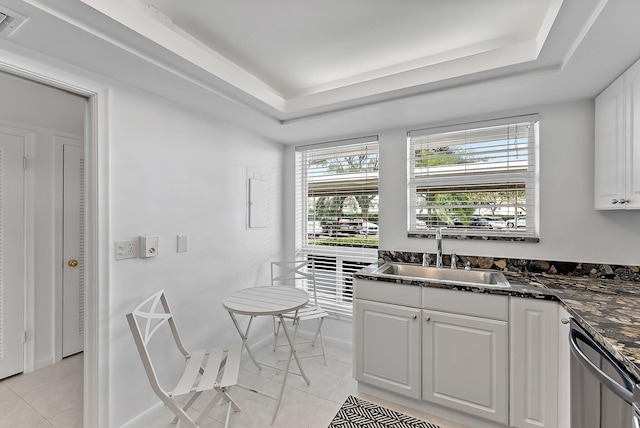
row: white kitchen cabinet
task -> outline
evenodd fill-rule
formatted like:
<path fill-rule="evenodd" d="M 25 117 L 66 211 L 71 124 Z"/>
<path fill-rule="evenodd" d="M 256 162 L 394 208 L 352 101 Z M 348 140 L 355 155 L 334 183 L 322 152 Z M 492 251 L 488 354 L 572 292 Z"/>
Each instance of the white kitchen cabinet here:
<path fill-rule="evenodd" d="M 523 428 L 541 427 L 550 428 L 558 428 L 559 374 L 559 342 L 558 337 L 560 329 L 559 308 L 557 302 L 524 298 L 510 297 L 510 379 L 511 409 L 510 422 L 512 427 Z M 564 341 L 569 343 L 566 336 Z"/>
<path fill-rule="evenodd" d="M 420 387 L 420 309 L 359 299 L 354 299 L 355 327 L 354 377 L 358 380 L 411 398 L 420 399 L 421 392 Z M 387 284 L 390 294 L 395 287 Z M 419 293 L 420 287 L 413 286 Z"/>
<path fill-rule="evenodd" d="M 430 310 L 424 310 L 422 344 L 423 348 L 423 400 L 439 404 L 490 420 L 506 424 L 508 420 L 508 327 L 506 321 L 496 320 Z M 450 298 L 454 300 L 465 293 L 451 291 Z"/>
<path fill-rule="evenodd" d="M 561 323 L 561 318 L 570 318 L 558 302 L 485 293 L 477 293 L 368 280 L 356 279 L 354 289 L 354 375 L 363 391 L 429 413 L 441 414 L 465 424 L 478 427 L 547 428 L 569 428 L 569 365 L 568 326 Z"/>
<path fill-rule="evenodd" d="M 607 88 L 595 100 L 595 208 L 604 210 L 623 209 L 640 209 L 640 60 L 630 68 Z"/>

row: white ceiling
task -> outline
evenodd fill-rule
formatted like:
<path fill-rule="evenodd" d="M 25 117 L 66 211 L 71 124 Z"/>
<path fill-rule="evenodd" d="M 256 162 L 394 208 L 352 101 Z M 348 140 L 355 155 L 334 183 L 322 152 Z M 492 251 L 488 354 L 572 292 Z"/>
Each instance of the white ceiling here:
<path fill-rule="evenodd" d="M 279 112 L 287 114 L 395 91 L 456 77 L 536 60 L 564 0 L 455 0 L 392 1 L 350 0 L 303 1 L 297 0 L 244 1 L 224 0 L 81 0 L 89 5 L 149 40 L 156 41 L 173 53 L 191 62 Z"/>
<path fill-rule="evenodd" d="M 536 105 L 592 98 L 640 56 L 640 2 L 633 0 L 257 0 L 0 0 L 0 11 L 26 19 L 16 31 L 0 31 L 0 48 L 46 61 L 97 80 L 116 81 L 148 91 L 205 113 L 213 114 L 280 142 L 295 143 L 376 133 L 382 130 L 529 109 Z"/>
<path fill-rule="evenodd" d="M 490 69 L 506 61 L 515 63 L 535 59 L 563 0 L 514 0 L 401 1 L 341 0 L 310 1 L 290 0 L 253 1 L 167 0 L 143 0 L 145 4 L 152 6 L 148 11 L 167 18 L 176 30 L 180 29 L 189 34 L 212 50 L 255 77 L 285 99 L 293 98 L 357 84 L 472 56 L 484 56 L 497 50 L 503 50 L 502 56 L 487 59 L 483 68 Z M 422 80 L 426 82 L 428 74 L 423 72 Z"/>

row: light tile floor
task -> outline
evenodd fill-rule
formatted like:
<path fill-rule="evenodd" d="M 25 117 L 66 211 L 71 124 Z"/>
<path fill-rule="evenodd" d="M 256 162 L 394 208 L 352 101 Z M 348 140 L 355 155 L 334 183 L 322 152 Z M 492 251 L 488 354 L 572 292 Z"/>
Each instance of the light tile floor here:
<path fill-rule="evenodd" d="M 83 354 L 81 353 L 64 359 L 55 365 L 26 374 L 17 375 L 0 381 L 0 428 L 82 428 L 83 394 Z"/>
<path fill-rule="evenodd" d="M 326 368 L 321 357 L 306 358 L 302 360 L 303 367 L 312 384 L 308 386 L 300 376 L 289 376 L 282 403 L 275 424 L 270 425 L 276 402 L 239 388 L 232 389 L 231 394 L 241 408 L 241 412 L 231 412 L 230 428 L 327 428 L 342 404 L 349 395 L 354 395 L 369 401 L 438 425 L 444 428 L 467 428 L 463 426 L 358 392 L 356 382 L 352 377 L 352 350 L 326 345 L 327 364 Z M 246 356 L 241 364 L 240 383 L 276 395 L 280 390 L 283 374 L 265 366 L 260 372 Z M 226 414 L 226 405 L 216 407 L 203 424 L 206 428 L 223 428 Z M 174 414 L 165 409 L 163 413 L 147 423 L 143 428 L 169 428 Z M 258 360 L 273 364 L 276 358 L 271 346 L 253 352 Z M 205 407 L 210 396 L 200 398 L 189 413 L 194 416 Z M 302 348 L 298 350 L 302 356 L 310 354 Z M 279 363 L 283 368 L 285 363 Z"/>
<path fill-rule="evenodd" d="M 270 425 L 275 405 L 275 401 L 239 388 L 232 388 L 231 395 L 242 408 L 241 412 L 232 412 L 230 424 L 231 428 L 326 428 L 346 398 L 353 395 L 446 428 L 466 428 L 460 425 L 358 392 L 351 370 L 352 362 L 351 350 L 327 345 L 327 367 L 323 365 L 322 358 L 303 358 L 303 366 L 312 383 L 308 386 L 300 376 L 291 376 L 288 380 L 282 405 L 275 423 Z M 28 374 L 11 377 L 0 382 L 0 428 L 82 428 L 82 374 L 83 356 L 79 354 L 50 367 Z M 282 373 L 266 367 L 259 371 L 245 356 L 240 375 L 240 383 L 277 395 L 283 378 Z M 145 423 L 141 428 L 172 428 L 173 413 L 166 409 Z M 201 426 L 205 428 L 223 428 L 226 414 L 226 406 L 218 405 Z M 255 352 L 257 359 L 273 364 L 277 356 L 268 346 Z M 203 409 L 212 395 L 199 397 L 189 414 L 196 415 Z M 308 351 L 301 347 L 300 355 L 309 355 Z"/>

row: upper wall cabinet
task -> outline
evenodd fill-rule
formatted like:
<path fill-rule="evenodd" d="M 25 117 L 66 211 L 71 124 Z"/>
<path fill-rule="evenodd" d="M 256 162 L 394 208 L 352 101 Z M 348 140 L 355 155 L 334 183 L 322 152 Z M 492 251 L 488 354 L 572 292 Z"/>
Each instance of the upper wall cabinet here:
<path fill-rule="evenodd" d="M 598 96 L 595 103 L 595 208 L 604 210 L 619 209 L 640 209 L 640 61 L 638 61 Z"/>

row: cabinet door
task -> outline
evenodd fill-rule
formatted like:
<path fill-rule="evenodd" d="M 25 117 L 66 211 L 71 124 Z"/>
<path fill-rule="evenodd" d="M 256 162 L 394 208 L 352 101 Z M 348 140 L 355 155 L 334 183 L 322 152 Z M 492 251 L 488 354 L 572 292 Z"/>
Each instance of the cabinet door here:
<path fill-rule="evenodd" d="M 354 299 L 355 321 L 355 348 L 354 361 L 355 379 L 411 398 L 420 399 L 420 309 L 363 300 Z"/>
<path fill-rule="evenodd" d="M 436 403 L 474 415 L 505 424 L 508 423 L 508 405 L 507 322 L 427 310 L 423 310 L 423 400 Z"/>
<path fill-rule="evenodd" d="M 625 204 L 611 203 L 625 198 L 625 164 L 626 160 L 625 149 L 624 92 L 624 82 L 621 76 L 596 98 L 595 111 L 595 209 L 625 209 Z"/>
<path fill-rule="evenodd" d="M 627 127 L 626 166 L 626 198 L 628 201 L 625 205 L 626 209 L 640 209 L 640 62 L 637 62 L 623 75 L 625 79 Z"/>
<path fill-rule="evenodd" d="M 559 344 L 558 340 L 559 328 L 559 308 L 557 302 L 511 297 L 510 302 L 510 339 L 511 371 L 510 375 L 511 395 L 511 426 L 521 428 L 537 427 L 554 428 L 558 426 L 558 385 Z"/>

